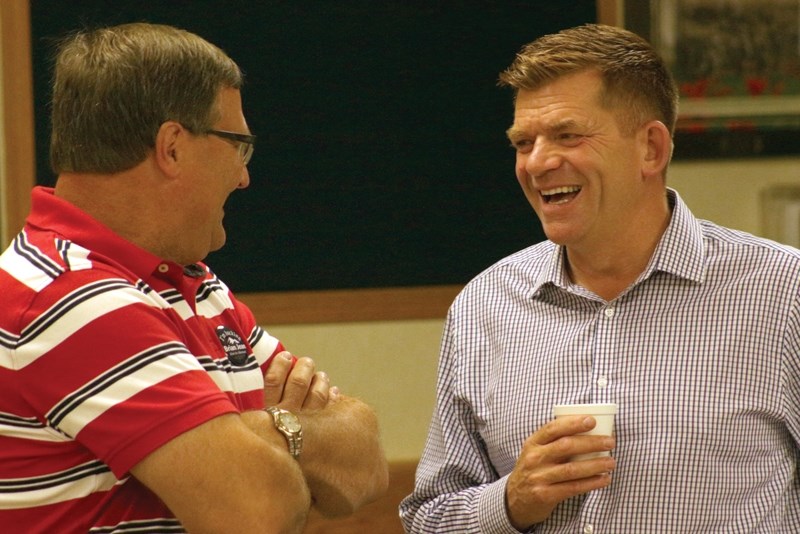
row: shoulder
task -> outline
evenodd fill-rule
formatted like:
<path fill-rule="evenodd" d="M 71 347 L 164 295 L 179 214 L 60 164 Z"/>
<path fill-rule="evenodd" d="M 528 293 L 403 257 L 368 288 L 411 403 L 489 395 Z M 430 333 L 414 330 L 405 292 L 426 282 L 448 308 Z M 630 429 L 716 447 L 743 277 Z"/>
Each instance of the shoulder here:
<path fill-rule="evenodd" d="M 550 268 L 556 256 L 557 246 L 549 241 L 543 241 L 507 256 L 496 262 L 475 276 L 464 288 L 459 294 L 454 302 L 454 307 L 462 306 L 471 303 L 496 298 L 502 298 L 501 296 L 521 295 L 530 291 L 539 284 Z"/>
<path fill-rule="evenodd" d="M 800 250 L 792 246 L 754 235 L 750 233 L 722 226 L 706 220 L 699 220 L 707 255 L 720 255 L 732 258 L 738 258 L 742 260 L 755 260 L 767 262 L 783 263 L 800 267 Z"/>
<path fill-rule="evenodd" d="M 774 298 L 780 297 L 783 302 L 795 302 L 800 294 L 800 252 L 797 248 L 745 232 L 721 226 L 701 219 L 700 224 L 702 230 L 706 273 L 708 282 L 730 286 L 734 284 L 741 289 L 748 288 L 770 295 Z"/>
<path fill-rule="evenodd" d="M 163 309 L 169 306 L 152 288 L 123 267 L 70 241 L 46 232 L 22 232 L 0 257 L 0 290 L 14 306 L 5 306 L 0 313 L 0 329 L 19 333 L 35 324 L 40 329 L 66 317 L 81 324 L 90 322 L 92 318 L 134 304 L 145 304 L 147 308 Z"/>

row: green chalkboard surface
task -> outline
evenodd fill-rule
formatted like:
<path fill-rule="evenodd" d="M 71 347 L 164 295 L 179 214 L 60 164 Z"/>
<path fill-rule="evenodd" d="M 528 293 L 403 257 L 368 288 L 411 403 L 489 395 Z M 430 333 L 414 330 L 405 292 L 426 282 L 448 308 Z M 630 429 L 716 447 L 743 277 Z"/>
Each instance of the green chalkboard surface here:
<path fill-rule="evenodd" d="M 54 180 L 47 161 L 49 81 L 53 39 L 75 29 L 136 21 L 172 24 L 199 34 L 227 51 L 247 73 L 243 96 L 246 119 L 259 140 L 250 166 L 251 186 L 233 194 L 226 208 L 227 246 L 207 258 L 208 263 L 237 292 L 393 287 L 461 284 L 501 257 L 543 239 L 541 227 L 518 187 L 513 172 L 514 155 L 503 133 L 512 121 L 511 91 L 496 86 L 497 74 L 510 63 L 521 45 L 545 33 L 596 20 L 595 1 L 511 1 L 184 1 L 78 0 L 67 2 L 33 0 L 31 4 L 37 143 L 38 183 L 51 184 Z"/>

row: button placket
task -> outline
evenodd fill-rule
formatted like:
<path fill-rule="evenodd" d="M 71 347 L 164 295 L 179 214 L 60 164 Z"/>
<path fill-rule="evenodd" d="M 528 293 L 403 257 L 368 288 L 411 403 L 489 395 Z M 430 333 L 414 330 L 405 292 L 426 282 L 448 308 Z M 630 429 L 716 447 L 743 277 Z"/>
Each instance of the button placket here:
<path fill-rule="evenodd" d="M 618 306 L 613 303 L 606 303 L 599 309 L 596 348 L 594 352 L 592 371 L 592 392 L 593 402 L 611 402 L 609 395 L 614 394 L 608 390 L 611 383 L 610 377 L 613 370 L 614 361 L 617 355 L 617 340 L 620 334 L 617 313 Z"/>

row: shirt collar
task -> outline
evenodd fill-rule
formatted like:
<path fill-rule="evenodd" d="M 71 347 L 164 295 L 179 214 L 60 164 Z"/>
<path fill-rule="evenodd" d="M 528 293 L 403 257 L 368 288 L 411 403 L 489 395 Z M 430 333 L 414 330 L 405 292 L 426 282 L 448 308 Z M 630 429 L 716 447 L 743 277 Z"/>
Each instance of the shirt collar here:
<path fill-rule="evenodd" d="M 666 194 L 672 213 L 670 223 L 657 246 L 649 264 L 634 285 L 648 278 L 655 272 L 664 272 L 699 283 L 703 281 L 705 276 L 703 239 L 701 225 L 675 190 L 667 188 Z M 548 266 L 541 272 L 532 289 L 532 294 L 536 294 L 544 285 L 549 284 L 567 291 L 572 285 L 565 266 L 565 247 L 554 245 Z"/>
<path fill-rule="evenodd" d="M 659 243 L 651 261 L 640 280 L 648 277 L 655 272 L 666 272 L 681 278 L 700 283 L 705 280 L 705 256 L 703 234 L 700 222 L 694 216 L 676 191 L 668 188 L 667 193 L 669 203 L 672 210 L 671 222 Z"/>
<path fill-rule="evenodd" d="M 107 261 L 120 264 L 140 278 L 146 280 L 153 276 L 172 278 L 179 277 L 183 274 L 184 267 L 159 257 L 123 238 L 106 226 L 64 199 L 55 196 L 53 188 L 38 186 L 32 190 L 32 210 L 26 221 L 29 226 L 52 231 L 89 250 L 94 254 L 104 256 Z"/>

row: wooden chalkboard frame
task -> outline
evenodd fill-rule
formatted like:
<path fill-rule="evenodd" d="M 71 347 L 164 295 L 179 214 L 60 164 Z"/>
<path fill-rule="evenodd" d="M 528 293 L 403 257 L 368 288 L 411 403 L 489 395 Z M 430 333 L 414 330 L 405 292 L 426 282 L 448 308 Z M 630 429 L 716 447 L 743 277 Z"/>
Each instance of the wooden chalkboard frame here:
<path fill-rule="evenodd" d="M 4 247 L 23 225 L 29 206 L 29 193 L 35 182 L 35 160 L 30 5 L 27 0 L 0 1 L 0 50 L 2 54 L 2 87 L 0 91 L 2 106 L 2 122 L 0 136 L 3 169 L 0 176 L 4 177 L 1 213 L 4 221 L 0 238 Z M 310 291 L 264 292 L 239 294 L 240 298 L 252 308 L 259 323 L 267 325 L 301 323 L 353 322 L 383 320 L 404 320 L 442 318 L 461 286 L 455 285 Z M 599 21 L 608 24 L 620 24 L 620 6 L 618 0 L 597 0 L 597 16 Z"/>

